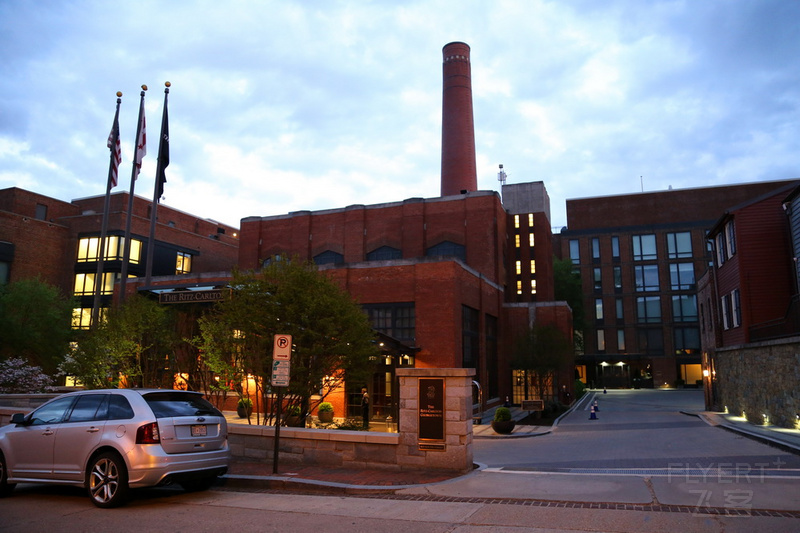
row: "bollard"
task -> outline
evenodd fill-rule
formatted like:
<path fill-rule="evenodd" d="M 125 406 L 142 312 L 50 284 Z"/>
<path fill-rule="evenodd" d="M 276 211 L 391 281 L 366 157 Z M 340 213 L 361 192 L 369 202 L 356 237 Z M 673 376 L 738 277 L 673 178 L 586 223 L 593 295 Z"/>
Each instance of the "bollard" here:
<path fill-rule="evenodd" d="M 594 410 L 599 412 L 599 407 L 598 402 L 595 398 L 593 406 Z"/>
<path fill-rule="evenodd" d="M 597 420 L 597 418 L 595 408 L 594 406 L 591 407 L 590 418 L 588 419 L 593 420 Z"/>
<path fill-rule="evenodd" d="M 605 385 L 604 387 L 603 394 L 607 394 L 607 391 Z"/>

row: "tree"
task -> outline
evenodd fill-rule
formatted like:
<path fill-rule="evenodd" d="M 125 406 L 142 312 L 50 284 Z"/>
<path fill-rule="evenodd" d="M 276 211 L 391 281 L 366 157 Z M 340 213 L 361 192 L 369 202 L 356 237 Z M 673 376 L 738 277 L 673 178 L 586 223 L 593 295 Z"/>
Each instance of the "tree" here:
<path fill-rule="evenodd" d="M 216 304 L 214 309 L 200 320 L 201 337 L 199 343 L 203 359 L 210 370 L 221 372 L 237 386 L 248 373 L 258 377 L 257 387 L 271 378 L 273 339 L 275 334 L 292 334 L 291 382 L 287 392 L 290 405 L 299 407 L 304 415 L 312 411 L 311 398 L 318 395 L 316 402 L 321 402 L 331 390 L 341 385 L 344 380 L 363 381 L 373 372 L 370 357 L 378 355 L 374 334 L 368 319 L 351 296 L 318 270 L 314 264 L 294 259 L 290 261 L 272 261 L 259 272 L 234 272 L 232 281 L 233 293 L 230 299 Z M 258 396 L 267 392 L 260 387 Z"/>
<path fill-rule="evenodd" d="M 52 378 L 43 373 L 40 367 L 29 365 L 25 359 L 21 358 L 10 358 L 0 362 L 0 393 L 5 394 L 20 394 L 41 393 L 48 392 L 52 383 Z"/>
<path fill-rule="evenodd" d="M 555 381 L 555 375 L 564 365 L 572 349 L 570 342 L 567 336 L 554 325 L 535 325 L 516 340 L 513 351 L 511 367 L 516 370 L 522 370 L 525 378 L 525 399 L 529 398 L 531 392 L 543 399 L 553 397 L 558 385 Z M 534 391 L 528 390 L 529 385 L 533 387 Z"/>
<path fill-rule="evenodd" d="M 0 287 L 0 360 L 12 357 L 23 357 L 31 364 L 39 367 L 49 375 L 55 374 L 60 363 L 69 350 L 69 344 L 72 338 L 71 319 L 74 306 L 71 300 L 61 295 L 58 289 L 38 279 L 26 279 Z"/>
<path fill-rule="evenodd" d="M 572 310 L 575 349 L 579 354 L 583 349 L 583 334 L 585 327 L 584 302 L 581 280 L 579 273 L 575 271 L 571 259 L 563 259 L 554 258 L 553 266 L 554 268 L 554 295 L 556 300 L 561 301 L 566 301 Z"/>
<path fill-rule="evenodd" d="M 105 321 L 80 339 L 78 346 L 61 367 L 62 371 L 79 379 L 86 388 L 101 388 L 118 385 L 121 378 L 128 386 L 155 387 L 171 387 L 173 383 L 172 360 L 177 341 L 173 312 L 144 296 L 138 295 L 127 300 L 124 305 L 110 310 Z"/>

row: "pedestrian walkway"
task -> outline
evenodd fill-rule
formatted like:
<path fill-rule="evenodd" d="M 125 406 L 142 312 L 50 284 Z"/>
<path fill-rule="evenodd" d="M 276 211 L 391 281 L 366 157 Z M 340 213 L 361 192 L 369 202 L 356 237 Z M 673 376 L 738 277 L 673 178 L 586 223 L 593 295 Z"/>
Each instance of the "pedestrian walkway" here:
<path fill-rule="evenodd" d="M 791 429 L 778 427 L 771 425 L 755 425 L 743 417 L 737 416 L 731 414 L 706 411 L 692 412 L 686 410 L 685 414 L 697 416 L 710 425 L 722 427 L 727 429 L 771 445 L 776 446 L 792 453 L 800 454 L 800 429 Z"/>

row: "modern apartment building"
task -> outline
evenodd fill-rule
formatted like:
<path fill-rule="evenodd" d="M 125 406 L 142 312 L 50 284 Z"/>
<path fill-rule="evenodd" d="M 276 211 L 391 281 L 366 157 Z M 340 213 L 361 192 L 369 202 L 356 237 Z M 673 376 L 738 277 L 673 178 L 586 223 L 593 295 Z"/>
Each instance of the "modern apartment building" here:
<path fill-rule="evenodd" d="M 556 247 L 561 257 L 570 259 L 581 277 L 586 313 L 583 353 L 576 357 L 577 372 L 588 384 L 600 387 L 662 387 L 686 384 L 692 386 L 702 379 L 700 315 L 697 294 L 697 280 L 706 272 L 712 259 L 711 246 L 706 236 L 726 209 L 784 186 L 790 182 L 778 181 L 567 200 L 567 226 L 556 238 Z"/>

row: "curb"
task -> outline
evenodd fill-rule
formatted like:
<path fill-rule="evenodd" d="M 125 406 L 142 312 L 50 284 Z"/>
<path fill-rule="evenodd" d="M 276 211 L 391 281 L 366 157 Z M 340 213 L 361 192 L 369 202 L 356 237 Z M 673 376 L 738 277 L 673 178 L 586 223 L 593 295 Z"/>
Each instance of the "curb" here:
<path fill-rule="evenodd" d="M 401 490 L 418 488 L 434 485 L 450 483 L 473 475 L 487 467 L 479 463 L 473 463 L 473 468 L 470 472 L 447 479 L 433 482 L 396 485 L 356 485 L 338 482 L 324 481 L 282 475 L 268 476 L 255 476 L 239 474 L 227 474 L 221 477 L 214 487 L 221 488 L 260 490 L 276 490 L 296 492 L 310 492 L 329 495 L 370 495 L 393 494 Z"/>
<path fill-rule="evenodd" d="M 752 431 L 742 427 L 723 420 L 713 424 L 708 418 L 701 413 L 680 410 L 680 413 L 690 416 L 694 416 L 703 420 L 706 424 L 724 429 L 731 432 L 736 433 L 757 441 L 796 455 L 800 455 L 800 446 L 798 445 L 789 443 L 781 439 L 777 438 L 758 432 Z"/>

